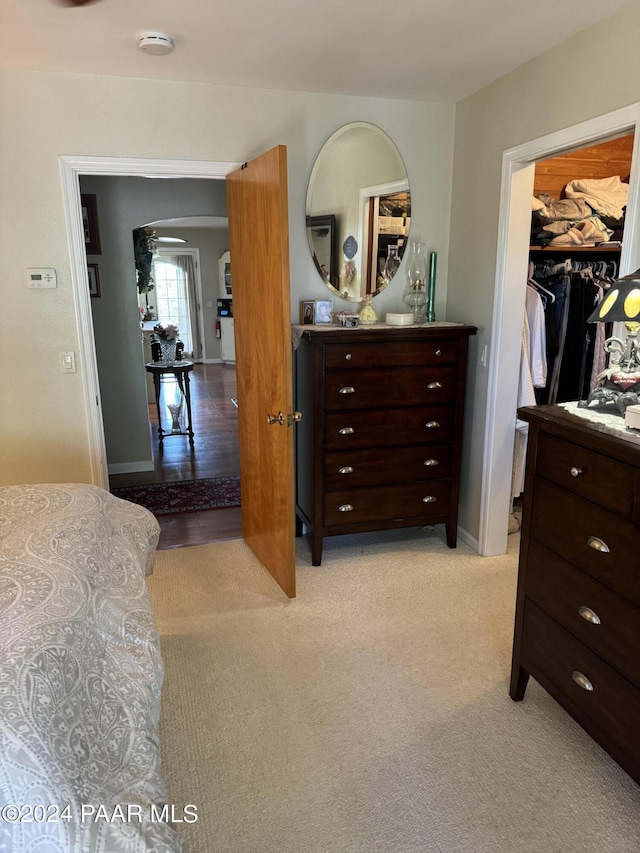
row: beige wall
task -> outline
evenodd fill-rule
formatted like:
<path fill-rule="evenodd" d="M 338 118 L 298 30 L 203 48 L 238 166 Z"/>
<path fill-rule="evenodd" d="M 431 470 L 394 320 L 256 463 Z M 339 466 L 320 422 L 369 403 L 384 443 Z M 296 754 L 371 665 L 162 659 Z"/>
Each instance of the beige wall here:
<path fill-rule="evenodd" d="M 353 120 L 374 122 L 393 138 L 405 162 L 413 191 L 415 234 L 439 252 L 439 298 L 441 314 L 444 310 L 452 163 L 454 106 L 118 78 L 6 71 L 0 72 L 0 247 L 3 260 L 3 351 L 17 362 L 3 373 L 0 455 L 0 484 L 90 480 L 88 438 L 80 362 L 75 376 L 59 373 L 59 350 L 78 350 L 78 333 L 70 276 L 69 251 L 63 211 L 59 157 L 65 155 L 227 161 L 244 161 L 281 142 L 288 147 L 292 318 L 298 319 L 300 298 L 320 298 L 327 293 L 313 266 L 307 247 L 304 216 L 307 181 L 317 152 L 337 128 Z M 56 267 L 60 281 L 57 290 L 30 290 L 23 286 L 24 269 L 36 266 Z M 402 289 L 398 284 L 377 297 L 380 310 L 400 310 Z"/>
<path fill-rule="evenodd" d="M 457 105 L 449 271 L 446 314 L 479 326 L 479 335 L 472 339 L 460 523 L 473 536 L 478 536 L 486 418 L 488 370 L 478 365 L 479 348 L 487 344 L 491 349 L 502 156 L 504 150 L 640 101 L 640 5 L 637 1 L 600 24 L 585 31 L 525 65 Z M 501 357 L 519 359 L 519 351 L 501 353 Z M 510 449 L 505 447 L 505 458 L 508 465 Z"/>

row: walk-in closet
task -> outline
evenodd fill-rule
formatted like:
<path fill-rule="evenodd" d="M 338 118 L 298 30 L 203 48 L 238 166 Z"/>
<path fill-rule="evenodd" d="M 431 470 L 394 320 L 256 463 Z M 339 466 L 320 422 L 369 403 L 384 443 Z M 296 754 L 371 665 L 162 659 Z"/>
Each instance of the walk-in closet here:
<path fill-rule="evenodd" d="M 518 406 L 574 401 L 586 398 L 606 364 L 603 343 L 612 330 L 602 323 L 588 324 L 587 320 L 607 289 L 618 278 L 634 137 L 632 133 L 536 163 L 532 204 L 531 235 L 527 279 Z M 518 501 L 524 485 L 524 464 L 528 425 L 517 419 L 512 484 L 514 507 L 509 528 L 511 533 L 519 528 Z"/>

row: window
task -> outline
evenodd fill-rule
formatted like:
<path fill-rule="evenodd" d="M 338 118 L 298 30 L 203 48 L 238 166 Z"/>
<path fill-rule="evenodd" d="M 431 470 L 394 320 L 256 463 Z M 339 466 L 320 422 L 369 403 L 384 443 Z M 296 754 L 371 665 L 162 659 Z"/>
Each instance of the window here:
<path fill-rule="evenodd" d="M 176 255 L 162 255 L 153 258 L 153 275 L 155 286 L 155 298 L 158 321 L 164 325 L 171 323 L 178 327 L 180 334 L 180 339 L 184 344 L 185 353 L 193 354 L 193 345 L 191 333 L 191 324 L 186 275 L 185 271 L 178 265 Z"/>

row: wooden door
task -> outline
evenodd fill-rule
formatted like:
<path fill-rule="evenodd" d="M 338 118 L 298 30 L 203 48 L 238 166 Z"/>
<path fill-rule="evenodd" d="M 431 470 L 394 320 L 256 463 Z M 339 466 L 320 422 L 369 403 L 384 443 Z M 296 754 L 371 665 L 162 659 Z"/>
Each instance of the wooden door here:
<path fill-rule="evenodd" d="M 287 169 L 286 148 L 279 145 L 227 176 L 227 196 L 235 329 L 243 538 L 289 597 L 295 597 L 294 477 L 293 430 L 286 417 L 293 412 L 291 362 Z M 277 417 L 281 412 L 283 422 L 269 423 L 269 414 Z"/>

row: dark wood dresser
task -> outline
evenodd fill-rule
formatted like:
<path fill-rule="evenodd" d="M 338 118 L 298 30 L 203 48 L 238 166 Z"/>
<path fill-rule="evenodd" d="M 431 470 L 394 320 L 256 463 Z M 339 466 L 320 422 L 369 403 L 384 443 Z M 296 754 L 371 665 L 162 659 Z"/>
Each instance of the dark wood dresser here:
<path fill-rule="evenodd" d="M 435 323 L 422 327 L 389 327 L 382 325 L 352 328 L 294 327 L 294 391 L 296 408 L 304 414 L 296 429 L 296 510 L 298 533 L 305 524 L 310 533 L 313 566 L 320 564 L 324 536 L 437 523 L 446 523 L 448 545 L 456 547 L 460 460 L 468 344 L 475 327 L 449 323 Z"/>
<path fill-rule="evenodd" d="M 529 423 L 529 431 L 510 696 L 517 701 L 523 699 L 529 676 L 533 676 L 636 781 L 640 780 L 640 435 L 592 422 L 560 406 L 521 408 L 518 416 Z"/>

